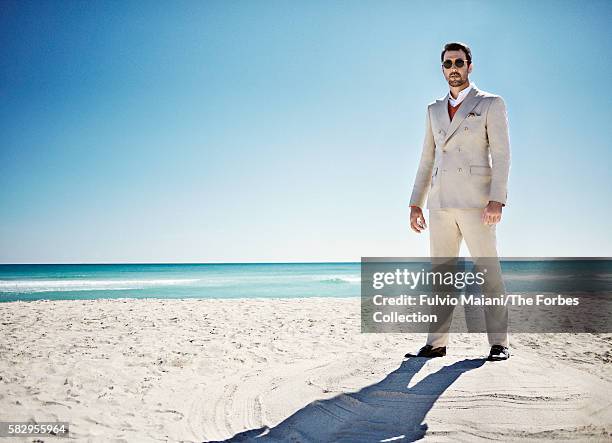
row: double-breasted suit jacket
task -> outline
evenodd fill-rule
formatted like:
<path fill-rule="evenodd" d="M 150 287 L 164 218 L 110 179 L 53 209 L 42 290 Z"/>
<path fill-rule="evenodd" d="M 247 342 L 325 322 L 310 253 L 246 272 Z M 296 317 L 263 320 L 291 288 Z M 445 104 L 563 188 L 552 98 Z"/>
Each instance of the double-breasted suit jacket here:
<path fill-rule="evenodd" d="M 427 209 L 464 208 L 483 208 L 491 201 L 496 201 L 505 205 L 507 198 L 507 187 L 510 164 L 510 147 L 506 106 L 502 97 L 478 89 L 472 84 L 472 88 L 462 102 L 451 121 L 448 111 L 449 94 L 428 105 L 424 143 L 411 197 L 410 204 L 423 208 L 427 196 Z"/>

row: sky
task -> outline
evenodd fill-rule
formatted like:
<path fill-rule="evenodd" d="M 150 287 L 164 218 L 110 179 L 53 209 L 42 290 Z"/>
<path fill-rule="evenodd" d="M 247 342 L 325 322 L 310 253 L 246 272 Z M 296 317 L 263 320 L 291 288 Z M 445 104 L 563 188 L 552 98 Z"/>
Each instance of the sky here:
<path fill-rule="evenodd" d="M 449 92 L 440 69 L 440 51 L 446 41 L 465 41 L 472 48 L 474 69 L 469 79 L 480 88 L 504 97 L 508 111 L 512 156 L 507 205 L 497 229 L 499 255 L 509 257 L 579 257 L 612 256 L 611 222 L 612 106 L 609 93 L 612 1 L 460 2 L 366 1 L 12 1 L 0 1 L 0 263 L 153 263 L 358 261 L 365 256 L 429 256 L 429 233 L 417 234 L 409 229 L 409 200 L 422 146 L 427 104 Z"/>

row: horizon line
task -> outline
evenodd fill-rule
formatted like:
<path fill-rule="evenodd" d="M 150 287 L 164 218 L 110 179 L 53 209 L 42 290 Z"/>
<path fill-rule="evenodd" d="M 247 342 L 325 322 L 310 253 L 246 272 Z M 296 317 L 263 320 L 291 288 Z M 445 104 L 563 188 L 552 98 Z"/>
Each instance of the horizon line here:
<path fill-rule="evenodd" d="M 361 261 L 289 261 L 283 262 L 277 261 L 245 262 L 84 262 L 62 263 L 44 263 L 40 262 L 28 263 L 0 263 L 0 266 L 23 265 L 247 265 L 270 264 L 360 264 L 365 259 L 376 259 L 403 260 L 410 259 L 412 260 L 421 258 L 428 259 L 432 257 L 361 257 Z M 542 261 L 587 260 L 612 260 L 612 257 L 601 256 L 597 257 L 582 257 L 565 257 L 499 257 L 500 261 Z M 469 256 L 460 256 L 456 258 L 473 259 Z"/>

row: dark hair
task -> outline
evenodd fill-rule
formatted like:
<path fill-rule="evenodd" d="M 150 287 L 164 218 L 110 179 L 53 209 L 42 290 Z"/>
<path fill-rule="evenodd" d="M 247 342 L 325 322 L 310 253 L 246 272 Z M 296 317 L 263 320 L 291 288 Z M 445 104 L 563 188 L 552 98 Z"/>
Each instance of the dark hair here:
<path fill-rule="evenodd" d="M 472 56 L 470 48 L 464 43 L 458 42 L 450 42 L 445 45 L 441 53 L 441 61 L 444 62 L 444 55 L 446 51 L 458 50 L 462 50 L 465 52 L 467 59 L 467 65 L 471 64 L 472 60 Z"/>

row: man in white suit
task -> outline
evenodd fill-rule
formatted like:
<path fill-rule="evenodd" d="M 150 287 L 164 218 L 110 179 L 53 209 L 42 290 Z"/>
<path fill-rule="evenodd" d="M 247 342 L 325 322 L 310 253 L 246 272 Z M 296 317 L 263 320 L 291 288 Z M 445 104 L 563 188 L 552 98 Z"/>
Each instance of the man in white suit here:
<path fill-rule="evenodd" d="M 429 211 L 430 251 L 432 257 L 458 257 L 461 241 L 465 240 L 472 257 L 493 257 L 499 266 L 496 244 L 496 224 L 500 222 L 507 197 L 507 186 L 510 164 L 510 150 L 506 107 L 502 97 L 478 89 L 468 78 L 473 69 L 471 49 L 463 43 L 454 42 L 445 45 L 441 55 L 442 72 L 451 89 L 446 96 L 428 105 L 423 148 L 410 202 L 411 209 L 410 220 L 411 228 L 418 234 L 427 228 L 423 210 L 426 197 Z M 489 360 L 504 360 L 509 358 L 507 327 L 507 308 L 502 307 L 484 311 L 490 346 Z M 445 355 L 452 312 L 447 309 L 446 316 L 439 325 L 430 328 L 427 343 L 416 356 L 440 357 Z M 495 289 L 505 292 L 498 267 L 501 286 Z"/>

